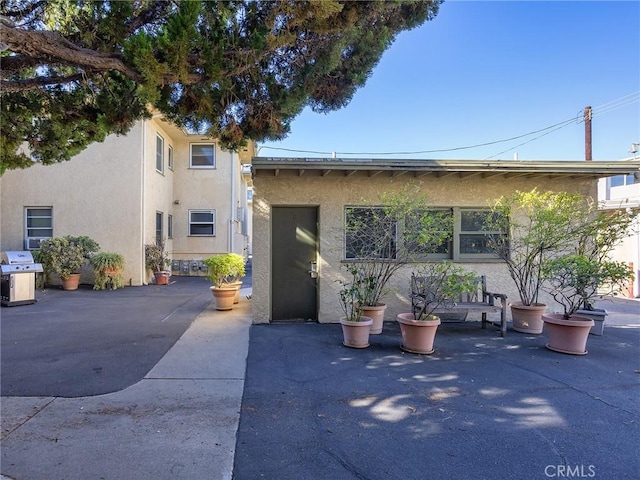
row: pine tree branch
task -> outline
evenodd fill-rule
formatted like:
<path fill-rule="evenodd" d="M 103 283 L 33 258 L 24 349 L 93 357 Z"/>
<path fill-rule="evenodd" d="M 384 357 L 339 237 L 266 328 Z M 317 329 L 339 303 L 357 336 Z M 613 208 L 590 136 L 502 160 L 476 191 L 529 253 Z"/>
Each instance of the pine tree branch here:
<path fill-rule="evenodd" d="M 12 81 L 4 80 L 0 81 L 0 90 L 4 93 L 12 93 L 32 90 L 50 85 L 60 85 L 82 80 L 87 77 L 85 73 L 79 73 L 62 77 L 58 76 L 40 77 Z"/>
<path fill-rule="evenodd" d="M 58 63 L 101 71 L 115 70 L 135 81 L 141 81 L 142 77 L 133 69 L 124 63 L 120 55 L 100 52 L 93 50 L 79 47 L 70 42 L 58 32 L 44 31 L 29 31 L 12 27 L 3 22 L 0 25 L 0 34 L 3 40 L 8 46 L 8 50 L 14 53 L 38 58 L 46 58 L 51 62 Z"/>

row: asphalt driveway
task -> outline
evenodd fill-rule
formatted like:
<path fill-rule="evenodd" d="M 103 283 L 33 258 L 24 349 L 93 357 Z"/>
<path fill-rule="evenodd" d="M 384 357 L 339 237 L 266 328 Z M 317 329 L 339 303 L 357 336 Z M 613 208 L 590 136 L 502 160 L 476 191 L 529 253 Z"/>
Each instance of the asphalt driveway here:
<path fill-rule="evenodd" d="M 164 286 L 129 287 L 113 291 L 94 291 L 87 285 L 75 291 L 65 291 L 55 287 L 37 292 L 35 304 L 1 308 L 0 312 L 1 366 L 1 396 L 30 396 L 75 397 L 95 395 L 119 391 L 141 380 L 174 344 L 194 320 L 213 300 L 207 279 L 203 277 L 172 277 L 172 284 Z"/>
<path fill-rule="evenodd" d="M 505 339 L 494 328 L 481 329 L 478 323 L 444 325 L 438 329 L 433 356 L 403 353 L 397 322 L 385 322 L 383 334 L 370 338 L 371 346 L 361 350 L 343 347 L 340 324 L 254 325 L 252 329 L 233 474 L 234 480 L 273 479 L 453 479 L 640 478 L 638 446 L 640 439 L 640 301 L 622 300 L 604 307 L 611 311 L 603 337 L 590 335 L 585 356 L 566 355 L 545 349 L 545 335 L 528 335 L 509 330 Z"/>

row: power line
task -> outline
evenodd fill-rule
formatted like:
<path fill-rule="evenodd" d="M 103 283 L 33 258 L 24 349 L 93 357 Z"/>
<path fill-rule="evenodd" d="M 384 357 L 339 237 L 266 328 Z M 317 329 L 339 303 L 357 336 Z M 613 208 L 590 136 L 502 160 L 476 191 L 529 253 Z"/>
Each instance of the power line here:
<path fill-rule="evenodd" d="M 602 115 L 637 102 L 640 100 L 640 90 L 611 101 L 597 107 L 592 108 L 591 114 L 591 118 Z M 527 141 L 511 147 L 505 150 L 484 159 L 488 160 L 503 154 L 511 150 L 513 150 L 521 146 L 532 142 L 557 130 L 564 127 L 566 125 L 563 125 Z M 576 117 L 577 123 L 584 123 L 584 117 L 580 118 L 582 112 L 579 112 Z"/>
<path fill-rule="evenodd" d="M 333 155 L 337 154 L 344 155 L 411 155 L 450 152 L 489 146 L 512 141 L 540 133 L 543 133 L 533 138 L 487 158 L 490 159 L 550 134 L 573 123 L 580 123 L 584 122 L 581 111 L 574 117 L 540 129 L 505 139 L 465 146 L 442 149 L 438 149 L 414 151 L 382 152 L 332 152 L 292 149 L 281 147 L 260 146 L 259 150 L 263 148 L 273 150 L 322 155 Z M 640 90 L 629 94 L 596 107 L 592 108 L 592 117 L 603 115 L 612 111 L 622 108 L 640 101 Z"/>

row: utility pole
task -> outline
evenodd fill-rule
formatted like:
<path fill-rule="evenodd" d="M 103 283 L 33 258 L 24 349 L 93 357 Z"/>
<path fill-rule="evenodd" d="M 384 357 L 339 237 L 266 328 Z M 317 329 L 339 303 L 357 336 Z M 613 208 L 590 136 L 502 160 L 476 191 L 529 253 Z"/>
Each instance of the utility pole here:
<path fill-rule="evenodd" d="M 591 123 L 592 117 L 592 110 L 591 106 L 586 106 L 584 110 L 585 136 L 585 161 L 592 161 L 592 127 Z"/>

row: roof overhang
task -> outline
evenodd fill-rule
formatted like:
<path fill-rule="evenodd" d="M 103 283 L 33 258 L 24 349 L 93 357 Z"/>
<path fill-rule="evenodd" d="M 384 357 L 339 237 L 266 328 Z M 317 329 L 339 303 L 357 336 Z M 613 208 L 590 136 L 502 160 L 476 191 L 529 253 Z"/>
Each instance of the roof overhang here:
<path fill-rule="evenodd" d="M 558 177 L 594 179 L 624 174 L 640 173 L 640 161 L 503 161 L 453 160 L 357 159 L 263 157 L 254 157 L 252 161 L 254 177 L 267 176 L 315 176 L 319 177 L 334 176 L 347 177 L 355 175 L 372 177 L 382 175 L 389 177 L 397 177 L 403 175 L 414 177 L 433 176 L 440 178 L 452 176 L 460 178 L 477 177 L 481 178 L 502 177 L 510 178 L 517 177 Z"/>

